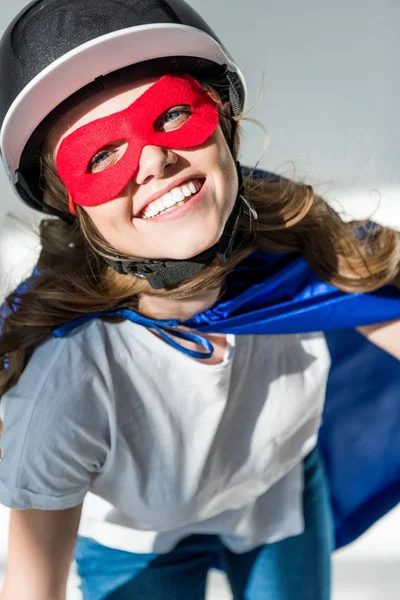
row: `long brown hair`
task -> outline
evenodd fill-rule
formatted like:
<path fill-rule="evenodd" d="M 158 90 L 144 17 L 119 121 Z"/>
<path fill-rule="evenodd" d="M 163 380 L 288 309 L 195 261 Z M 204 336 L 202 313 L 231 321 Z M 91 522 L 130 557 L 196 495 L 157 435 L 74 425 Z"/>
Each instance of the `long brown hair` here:
<path fill-rule="evenodd" d="M 33 278 L 16 311 L 12 310 L 18 300 L 16 289 L 8 295 L 4 305 L 10 313 L 4 320 L 2 336 L 0 340 L 0 397 L 17 382 L 34 349 L 50 335 L 52 329 L 68 321 L 91 312 L 108 310 L 120 305 L 138 311 L 138 298 L 144 293 L 178 299 L 188 299 L 207 289 L 221 284 L 232 269 L 257 248 L 270 252 L 297 252 L 303 255 L 314 272 L 322 279 L 346 292 L 371 291 L 389 283 L 397 284 L 399 268 L 399 242 L 397 232 L 388 228 L 367 228 L 365 221 L 344 222 L 308 184 L 286 180 L 255 180 L 251 173 L 244 181 L 244 193 L 259 214 L 256 222 L 243 213 L 240 223 L 237 248 L 232 257 L 223 265 L 216 259 L 202 272 L 180 283 L 161 290 L 152 290 L 147 281 L 131 275 L 119 275 L 100 258 L 115 251 L 100 234 L 85 211 L 77 206 L 77 221 L 71 225 L 59 219 L 44 219 L 40 225 L 41 252 L 37 265 L 40 274 Z M 67 192 L 57 173 L 51 153 L 44 151 L 42 158 L 45 197 L 48 204 L 68 213 Z M 219 105 L 221 127 L 229 144 L 232 120 L 238 121 L 234 143 L 235 152 L 239 150 L 240 122 L 245 116 L 231 117 L 228 105 L 222 101 L 215 89 L 204 83 L 204 87 L 213 93 Z M 129 261 L 135 257 L 123 256 Z"/>

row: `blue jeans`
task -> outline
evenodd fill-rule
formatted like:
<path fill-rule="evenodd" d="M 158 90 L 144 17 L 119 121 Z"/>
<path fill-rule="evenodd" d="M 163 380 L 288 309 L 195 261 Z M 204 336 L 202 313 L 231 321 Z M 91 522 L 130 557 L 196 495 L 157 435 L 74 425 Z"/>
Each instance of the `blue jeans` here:
<path fill-rule="evenodd" d="M 75 553 L 78 574 L 82 582 L 80 586 L 84 600 L 204 600 L 207 574 L 210 568 L 218 562 L 226 573 L 235 600 L 330 600 L 330 555 L 334 548 L 333 522 L 328 490 L 322 462 L 319 451 L 315 448 L 304 461 L 305 475 L 304 500 L 305 530 L 302 534 L 271 544 L 264 545 L 242 554 L 235 554 L 223 545 L 217 535 L 192 535 L 185 538 L 168 554 L 137 554 L 107 547 L 89 538 L 79 536 Z"/>

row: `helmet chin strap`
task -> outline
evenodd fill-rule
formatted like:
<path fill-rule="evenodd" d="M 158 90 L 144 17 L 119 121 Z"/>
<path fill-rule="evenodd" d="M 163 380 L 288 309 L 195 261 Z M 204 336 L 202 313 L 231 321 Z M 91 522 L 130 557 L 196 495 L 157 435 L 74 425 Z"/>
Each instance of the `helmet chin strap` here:
<path fill-rule="evenodd" d="M 239 192 L 234 206 L 225 226 L 220 239 L 216 244 L 190 259 L 182 260 L 169 259 L 157 260 L 150 259 L 139 261 L 124 261 L 115 255 L 117 260 L 103 259 L 108 265 L 121 274 L 133 274 L 138 277 L 147 279 L 153 289 L 161 289 L 169 285 L 178 283 L 204 270 L 216 256 L 222 262 L 226 262 L 233 253 L 240 218 L 243 210 L 250 213 L 253 218 L 257 219 L 257 213 L 244 196 L 239 193 L 243 184 L 240 163 L 236 161 L 236 165 L 239 181 Z"/>

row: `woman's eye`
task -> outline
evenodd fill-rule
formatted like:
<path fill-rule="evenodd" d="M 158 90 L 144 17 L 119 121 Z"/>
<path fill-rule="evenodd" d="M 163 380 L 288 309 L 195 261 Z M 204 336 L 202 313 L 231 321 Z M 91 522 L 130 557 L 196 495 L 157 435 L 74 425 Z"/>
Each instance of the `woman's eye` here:
<path fill-rule="evenodd" d="M 93 173 L 100 172 L 112 166 L 122 157 L 127 146 L 127 143 L 122 146 L 107 149 L 103 149 L 94 156 L 89 163 L 88 168 L 88 173 Z"/>
<path fill-rule="evenodd" d="M 165 112 L 161 115 L 157 119 L 154 124 L 156 131 L 170 131 L 178 128 L 184 124 L 191 115 L 191 109 L 189 105 L 181 105 L 172 108 Z"/>
<path fill-rule="evenodd" d="M 98 170 L 98 169 L 106 164 L 110 161 L 112 154 L 110 151 L 102 151 L 100 152 L 94 156 L 90 162 L 89 166 L 92 171 L 94 170 Z"/>

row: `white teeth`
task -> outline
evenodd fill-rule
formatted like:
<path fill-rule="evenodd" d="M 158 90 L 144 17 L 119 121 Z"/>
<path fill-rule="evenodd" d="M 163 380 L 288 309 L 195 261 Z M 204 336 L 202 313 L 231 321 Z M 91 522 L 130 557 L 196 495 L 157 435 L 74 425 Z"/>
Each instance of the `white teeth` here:
<path fill-rule="evenodd" d="M 163 200 L 164 204 L 167 208 L 174 205 L 175 203 L 175 202 L 171 193 L 168 193 L 164 195 Z"/>
<path fill-rule="evenodd" d="M 174 188 L 171 193 L 173 197 L 175 203 L 182 201 L 185 199 L 185 196 L 183 192 L 180 188 Z"/>
<path fill-rule="evenodd" d="M 144 218 L 150 218 L 164 212 L 174 206 L 179 206 L 184 203 L 185 199 L 197 193 L 198 189 L 192 181 L 182 186 L 175 188 L 170 192 L 169 192 L 146 207 L 139 217 Z"/>
<path fill-rule="evenodd" d="M 165 208 L 164 202 L 160 199 L 159 199 L 152 203 L 152 207 L 150 208 L 155 208 L 157 213 L 158 212 L 159 212 Z"/>
<path fill-rule="evenodd" d="M 155 203 L 147 208 L 146 213 L 150 215 L 156 215 L 158 211 L 155 205 Z"/>
<path fill-rule="evenodd" d="M 151 207 L 147 207 L 145 212 L 143 212 L 141 216 L 145 216 L 145 215 L 149 217 L 149 216 L 153 215 L 153 211 Z"/>

